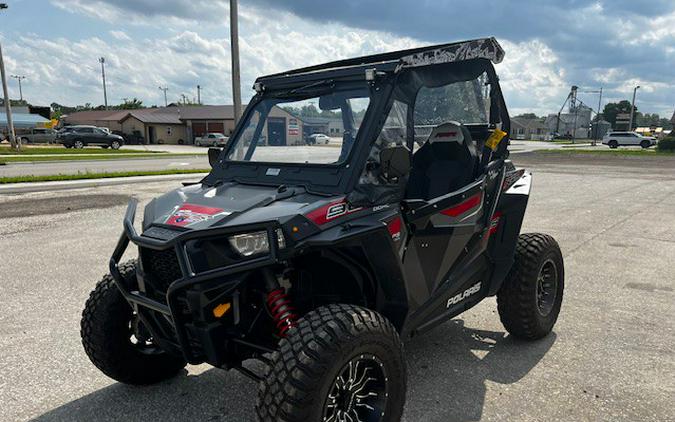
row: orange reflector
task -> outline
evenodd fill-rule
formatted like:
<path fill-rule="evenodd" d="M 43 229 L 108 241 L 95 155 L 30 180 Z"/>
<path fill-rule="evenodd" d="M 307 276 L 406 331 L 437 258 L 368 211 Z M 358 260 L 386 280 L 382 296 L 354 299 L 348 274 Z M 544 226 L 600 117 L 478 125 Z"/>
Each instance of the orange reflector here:
<path fill-rule="evenodd" d="M 220 318 L 221 317 L 231 308 L 231 304 L 229 303 L 223 303 L 216 306 L 213 310 L 213 314 L 216 318 Z"/>
<path fill-rule="evenodd" d="M 292 228 L 292 232 L 295 233 L 297 233 L 299 230 L 297 226 L 293 226 Z"/>

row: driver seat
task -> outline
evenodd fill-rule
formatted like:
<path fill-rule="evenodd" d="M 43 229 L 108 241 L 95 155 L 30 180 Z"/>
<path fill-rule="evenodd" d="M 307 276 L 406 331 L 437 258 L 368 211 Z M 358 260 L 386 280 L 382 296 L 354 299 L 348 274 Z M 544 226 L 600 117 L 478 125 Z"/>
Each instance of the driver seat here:
<path fill-rule="evenodd" d="M 445 195 L 451 192 L 458 190 L 474 181 L 479 165 L 479 158 L 469 130 L 460 123 L 456 122 L 446 122 L 435 127 L 421 148 L 413 155 L 412 166 L 406 190 L 406 199 L 421 199 L 428 200 Z"/>

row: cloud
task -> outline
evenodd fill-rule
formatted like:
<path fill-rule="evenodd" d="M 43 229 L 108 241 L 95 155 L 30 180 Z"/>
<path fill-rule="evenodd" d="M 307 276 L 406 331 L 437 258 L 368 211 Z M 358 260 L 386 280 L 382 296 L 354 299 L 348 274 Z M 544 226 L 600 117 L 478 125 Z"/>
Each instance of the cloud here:
<path fill-rule="evenodd" d="M 572 84 L 590 88 L 604 87 L 605 99 L 614 100 L 629 98 L 635 81 L 649 88 L 640 92 L 641 110 L 670 114 L 675 101 L 675 62 L 675 4 L 668 0 L 635 1 L 547 0 L 527 0 L 510 4 L 500 0 L 442 0 L 411 3 L 403 0 L 344 1 L 336 2 L 251 0 L 240 6 L 240 44 L 244 93 L 258 75 L 335 59 L 452 40 L 496 35 L 507 51 L 505 62 L 498 69 L 511 112 L 534 111 L 541 114 L 557 111 Z M 46 81 L 54 79 L 54 72 L 59 72 L 62 87 L 76 86 L 82 81 L 87 84 L 76 92 L 56 91 L 64 98 L 93 101 L 100 89 L 99 72 L 95 58 L 104 54 L 109 62 L 110 90 L 119 98 L 137 96 L 149 103 L 164 102 L 156 83 L 167 84 L 176 99 L 181 92 L 192 92 L 198 82 L 205 87 L 203 99 L 212 102 L 230 102 L 230 74 L 227 1 L 189 0 L 61 0 L 53 4 L 75 14 L 112 23 L 116 26 L 107 40 L 103 35 L 94 38 L 49 40 L 27 34 L 20 40 L 22 47 L 11 51 L 23 65 L 27 60 L 38 77 Z M 131 24 L 134 34 L 148 34 L 141 40 L 124 31 Z M 59 51 L 47 57 L 40 48 L 52 48 Z M 47 95 L 50 91 L 36 91 L 36 95 Z M 595 103 L 591 96 L 583 101 Z"/>
<path fill-rule="evenodd" d="M 130 41 L 131 39 L 124 31 L 116 30 L 111 30 L 110 33 L 115 39 L 122 41 Z"/>
<path fill-rule="evenodd" d="M 169 18 L 171 24 L 184 23 L 213 22 L 226 20 L 229 16 L 227 6 L 228 2 L 221 0 L 60 0 L 51 2 L 53 5 L 66 11 L 82 13 L 109 22 L 117 22 L 121 20 L 133 24 L 167 25 L 166 20 L 158 20 L 150 21 L 146 18 Z"/>

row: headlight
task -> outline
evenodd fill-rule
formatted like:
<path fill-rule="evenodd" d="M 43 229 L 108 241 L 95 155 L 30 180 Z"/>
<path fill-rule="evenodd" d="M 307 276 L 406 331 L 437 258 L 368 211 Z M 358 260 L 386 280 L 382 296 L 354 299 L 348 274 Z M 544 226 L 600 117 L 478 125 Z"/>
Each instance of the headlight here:
<path fill-rule="evenodd" d="M 270 248 L 266 231 L 260 231 L 251 233 L 236 235 L 232 236 L 228 239 L 232 247 L 241 255 L 247 257 L 260 254 L 268 253 Z M 280 248 L 285 248 L 285 239 L 280 228 L 276 230 L 277 242 Z"/>

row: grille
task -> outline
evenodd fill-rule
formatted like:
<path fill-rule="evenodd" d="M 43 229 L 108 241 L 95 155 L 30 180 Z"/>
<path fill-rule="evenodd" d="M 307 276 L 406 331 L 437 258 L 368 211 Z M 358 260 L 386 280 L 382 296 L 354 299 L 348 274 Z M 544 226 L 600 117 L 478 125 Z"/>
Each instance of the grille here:
<path fill-rule="evenodd" d="M 171 248 L 166 250 L 161 250 L 143 249 L 143 263 L 145 272 L 151 279 L 153 286 L 160 291 L 159 293 L 165 294 L 170 284 L 176 280 L 182 277 L 182 275 L 176 254 L 174 249 Z"/>

